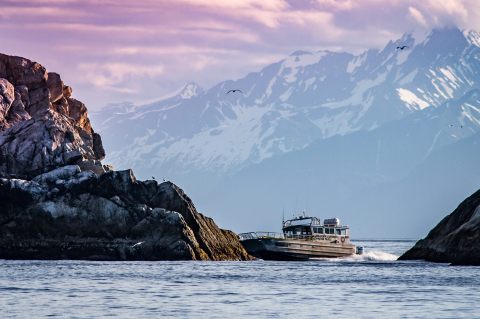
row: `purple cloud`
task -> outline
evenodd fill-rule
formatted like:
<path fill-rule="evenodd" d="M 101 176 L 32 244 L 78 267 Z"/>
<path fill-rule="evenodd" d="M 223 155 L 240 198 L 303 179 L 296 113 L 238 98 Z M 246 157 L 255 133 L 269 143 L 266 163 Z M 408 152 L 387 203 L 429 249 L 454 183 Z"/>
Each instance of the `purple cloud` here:
<path fill-rule="evenodd" d="M 203 86 L 208 87 L 223 79 L 236 78 L 277 60 L 298 49 L 314 51 L 324 49 L 358 52 L 371 47 L 380 47 L 393 38 L 399 37 L 402 33 L 453 24 L 463 28 L 480 29 L 480 4 L 472 0 L 415 1 L 411 0 L 393 0 L 388 3 L 380 0 L 317 0 L 305 1 L 267 0 L 263 1 L 247 0 L 218 1 L 196 0 L 161 1 L 147 0 L 132 1 L 64 0 L 0 0 L 0 19 L 2 52 L 27 57 L 42 63 L 51 71 L 59 72 L 67 83 L 74 87 L 74 94 L 86 102 L 90 108 L 98 108 L 110 102 L 130 100 L 138 103 L 167 94 L 188 81 L 195 81 Z"/>

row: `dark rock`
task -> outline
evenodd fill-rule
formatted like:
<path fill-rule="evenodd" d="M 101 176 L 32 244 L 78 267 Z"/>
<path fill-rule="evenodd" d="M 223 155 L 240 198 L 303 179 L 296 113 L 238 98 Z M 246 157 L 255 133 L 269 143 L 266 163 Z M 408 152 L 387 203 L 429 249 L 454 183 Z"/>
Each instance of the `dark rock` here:
<path fill-rule="evenodd" d="M 100 176 L 87 172 L 82 172 L 78 166 L 66 166 L 38 176 L 31 181 L 7 179 L 0 179 L 0 258 L 27 259 L 84 259 L 107 260 L 246 260 L 250 258 L 238 241 L 237 236 L 232 232 L 219 229 L 212 220 L 197 212 L 192 202 L 179 187 L 169 182 L 158 185 L 155 181 L 138 182 L 131 170 L 106 172 Z"/>
<path fill-rule="evenodd" d="M 98 160 L 103 160 L 105 157 L 105 150 L 104 150 L 101 138 L 102 137 L 98 134 L 93 132 L 92 136 L 93 138 L 93 150 L 95 155 Z"/>
<path fill-rule="evenodd" d="M 427 237 L 417 242 L 415 246 L 402 255 L 398 260 L 412 260 L 419 259 L 436 262 L 451 263 L 461 265 L 480 265 L 480 190 L 475 193 L 463 201 L 451 214 L 447 216 L 436 226 L 430 231 Z"/>

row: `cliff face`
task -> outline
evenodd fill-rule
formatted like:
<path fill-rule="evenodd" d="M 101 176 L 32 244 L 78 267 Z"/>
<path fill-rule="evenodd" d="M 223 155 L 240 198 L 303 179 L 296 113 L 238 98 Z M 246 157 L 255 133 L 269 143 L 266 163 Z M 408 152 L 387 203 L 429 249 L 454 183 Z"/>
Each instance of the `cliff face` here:
<path fill-rule="evenodd" d="M 39 64 L 20 57 L 13 57 L 0 54 L 0 258 L 32 259 L 169 260 L 245 260 L 250 258 L 241 245 L 233 232 L 219 229 L 212 220 L 197 212 L 190 198 L 177 186 L 169 182 L 159 184 L 155 181 L 137 181 L 131 170 L 114 172 L 100 162 L 105 156 L 100 136 L 92 129 L 85 105 L 71 97 L 72 89 L 64 84 L 57 73 L 49 73 Z"/>
<path fill-rule="evenodd" d="M 436 262 L 443 262 L 464 265 L 480 265 L 480 190 L 475 193 L 463 201 L 451 214 L 447 216 L 436 226 L 430 231 L 427 237 L 417 242 L 415 246 L 402 255 L 399 260 L 408 260 L 421 259 Z"/>
<path fill-rule="evenodd" d="M 14 57 L 0 54 L 0 173 L 4 176 L 15 176 L 25 178 L 29 178 L 58 167 L 70 164 L 76 164 L 99 173 L 105 172 L 100 162 L 105 156 L 100 136 L 94 132 L 89 121 L 85 105 L 71 97 L 72 89 L 64 84 L 57 73 L 48 73 L 44 67 L 37 63 L 20 57 Z"/>

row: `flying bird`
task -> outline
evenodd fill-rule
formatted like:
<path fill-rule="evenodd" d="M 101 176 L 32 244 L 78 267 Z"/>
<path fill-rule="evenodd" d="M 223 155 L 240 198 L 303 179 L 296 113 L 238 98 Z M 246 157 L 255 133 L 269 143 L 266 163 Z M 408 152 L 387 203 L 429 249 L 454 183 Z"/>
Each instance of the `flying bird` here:
<path fill-rule="evenodd" d="M 239 92 L 243 94 L 243 93 L 244 92 L 239 89 L 234 89 L 227 91 L 226 94 Z"/>
<path fill-rule="evenodd" d="M 397 46 L 396 49 L 404 50 L 405 49 L 409 47 L 405 45 L 401 46 Z"/>

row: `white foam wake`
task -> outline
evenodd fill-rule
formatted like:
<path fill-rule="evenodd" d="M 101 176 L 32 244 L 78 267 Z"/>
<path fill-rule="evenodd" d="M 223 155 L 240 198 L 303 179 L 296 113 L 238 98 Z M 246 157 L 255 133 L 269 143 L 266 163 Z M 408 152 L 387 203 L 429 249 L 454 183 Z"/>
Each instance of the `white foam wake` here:
<path fill-rule="evenodd" d="M 346 259 L 350 259 L 353 261 L 396 261 L 399 257 L 399 256 L 389 253 L 381 251 L 368 251 L 361 255 L 355 255 L 344 258 Z"/>
<path fill-rule="evenodd" d="M 343 261 L 350 262 L 360 262 L 364 261 L 368 262 L 373 261 L 395 261 L 397 260 L 399 256 L 385 252 L 381 251 L 368 251 L 361 255 L 354 255 L 346 257 L 336 258 L 318 258 L 318 260 L 336 262 L 340 261 L 345 262 Z"/>

